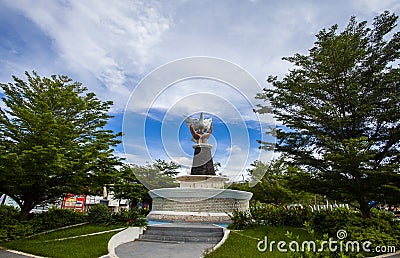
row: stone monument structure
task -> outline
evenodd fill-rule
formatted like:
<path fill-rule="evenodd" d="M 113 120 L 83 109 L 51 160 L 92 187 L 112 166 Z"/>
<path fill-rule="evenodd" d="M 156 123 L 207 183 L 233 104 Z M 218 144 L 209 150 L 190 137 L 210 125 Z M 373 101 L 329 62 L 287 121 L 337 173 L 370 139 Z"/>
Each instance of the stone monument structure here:
<path fill-rule="evenodd" d="M 231 221 L 228 215 L 235 209 L 242 210 L 247 210 L 249 207 L 249 201 L 252 197 L 252 193 L 227 189 L 223 189 L 228 178 L 216 175 L 211 150 L 213 146 L 207 143 L 213 131 L 212 118 L 204 119 L 204 115 L 202 112 L 199 119 L 187 117 L 185 121 L 192 135 L 192 140 L 196 143 L 193 147 L 194 153 L 190 175 L 178 176 L 176 179 L 180 184 L 179 188 L 168 188 L 156 189 L 149 191 L 151 197 L 153 202 L 151 211 L 148 216 L 149 219 L 156 220 L 195 222 L 212 222 L 214 223 Z"/>

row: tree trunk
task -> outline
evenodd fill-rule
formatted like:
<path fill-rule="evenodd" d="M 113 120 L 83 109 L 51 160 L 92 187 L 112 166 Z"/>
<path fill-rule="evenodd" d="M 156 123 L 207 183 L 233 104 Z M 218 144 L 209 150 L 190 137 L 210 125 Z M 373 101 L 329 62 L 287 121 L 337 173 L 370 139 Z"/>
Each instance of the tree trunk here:
<path fill-rule="evenodd" d="M 29 213 L 33 208 L 33 202 L 31 201 L 24 201 L 24 203 L 22 207 L 21 208 L 21 212 L 19 217 L 19 221 L 24 221 L 28 219 Z"/>
<path fill-rule="evenodd" d="M 363 218 L 371 218 L 372 216 L 371 209 L 367 201 L 363 200 L 358 200 L 358 202 L 360 206 L 360 210 L 363 216 Z"/>

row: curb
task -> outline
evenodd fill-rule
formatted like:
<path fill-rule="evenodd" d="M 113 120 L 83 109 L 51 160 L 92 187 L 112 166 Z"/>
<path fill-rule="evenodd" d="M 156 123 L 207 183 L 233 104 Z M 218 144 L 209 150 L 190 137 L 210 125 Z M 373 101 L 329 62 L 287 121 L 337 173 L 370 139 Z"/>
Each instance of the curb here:
<path fill-rule="evenodd" d="M 117 258 L 119 258 L 118 257 L 115 252 L 115 248 L 122 244 L 134 241 L 134 240 L 139 238 L 140 235 L 144 233 L 144 228 L 142 227 L 130 227 L 112 236 L 108 243 L 108 254 L 103 257 Z"/>
<path fill-rule="evenodd" d="M 21 255 L 28 257 L 37 258 L 45 258 L 41 256 L 37 256 L 32 254 L 25 253 L 23 252 L 10 249 L 1 248 L 0 246 L 0 250 L 3 250 L 10 253 Z"/>
<path fill-rule="evenodd" d="M 381 255 L 373 257 L 374 258 L 381 258 L 390 257 L 394 256 L 392 257 L 397 257 L 397 255 L 400 255 L 400 251 L 398 251 L 394 253 L 388 253 Z"/>
<path fill-rule="evenodd" d="M 220 242 L 217 243 L 213 248 L 206 250 L 206 252 L 200 257 L 203 258 L 204 256 L 204 255 L 208 254 L 214 251 L 224 244 L 224 242 L 228 239 L 230 232 L 230 230 L 225 228 L 224 229 L 224 235 Z"/>
<path fill-rule="evenodd" d="M 45 234 L 50 233 L 56 231 L 65 229 L 79 226 L 84 225 L 90 223 L 88 222 L 82 222 L 84 223 L 80 223 L 66 226 L 50 230 L 45 231 L 38 233 L 25 237 L 26 238 L 30 238 L 36 236 Z"/>

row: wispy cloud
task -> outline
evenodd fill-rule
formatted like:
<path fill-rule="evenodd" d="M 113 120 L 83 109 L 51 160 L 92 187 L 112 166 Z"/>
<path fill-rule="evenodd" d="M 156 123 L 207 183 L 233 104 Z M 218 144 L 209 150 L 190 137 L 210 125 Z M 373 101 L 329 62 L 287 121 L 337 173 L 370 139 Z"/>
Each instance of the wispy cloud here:
<path fill-rule="evenodd" d="M 398 0 L 355 0 L 321 1 L 315 0 L 297 1 L 293 0 L 271 1 L 137 1 L 123 0 L 119 1 L 93 0 L 82 1 L 64 0 L 55 1 L 3 0 L 0 4 L 0 76 L 2 81 L 9 81 L 12 75 L 20 75 L 23 70 L 37 70 L 43 77 L 55 73 L 61 73 L 81 82 L 101 98 L 115 101 L 113 112 L 121 116 L 132 90 L 137 88 L 129 105 L 123 129 L 127 136 L 127 155 L 137 164 L 150 161 L 144 138 L 151 143 L 152 156 L 173 158 L 184 163 L 189 163 L 192 153 L 180 145 L 187 142 L 179 137 L 183 116 L 202 111 L 208 112 L 226 124 L 226 130 L 221 126 L 221 133 L 215 132 L 216 146 L 216 161 L 226 164 L 223 172 L 233 176 L 242 173 L 254 159 L 269 159 L 270 153 L 258 152 L 254 141 L 266 136 L 260 132 L 266 124 L 274 124 L 270 116 L 257 116 L 251 109 L 258 102 L 253 98 L 263 87 L 272 87 L 265 82 L 268 75 L 283 76 L 291 67 L 290 63 L 280 60 L 284 56 L 290 56 L 296 53 L 306 53 L 312 46 L 318 31 L 337 23 L 342 29 L 352 15 L 361 20 L 370 20 L 384 10 L 399 11 L 400 7 Z M 173 71 L 167 70 L 143 84 L 138 84 L 149 72 L 169 62 L 191 56 L 207 56 L 229 61 L 242 69 L 232 70 L 229 77 L 221 80 L 197 79 L 180 80 L 191 70 L 215 74 L 220 71 L 209 65 L 193 66 L 187 65 L 175 67 Z M 149 127 L 144 131 L 144 115 L 150 107 L 149 119 L 176 126 L 175 131 L 164 130 L 165 135 L 177 142 L 165 141 L 169 147 L 174 146 L 166 157 L 159 136 L 160 132 Z M 246 70 L 253 79 L 243 76 Z"/>
<path fill-rule="evenodd" d="M 77 74 L 84 78 L 90 77 L 89 81 L 99 85 L 94 87 L 99 96 L 113 99 L 119 107 L 123 107 L 133 87 L 131 78 L 139 75 L 148 69 L 148 54 L 152 47 L 159 41 L 163 34 L 170 26 L 170 20 L 161 13 L 157 3 L 151 4 L 145 1 L 119 1 L 112 4 L 108 1 L 45 1 L 4 1 L 7 6 L 20 11 L 37 25 L 52 41 L 53 47 L 63 65 L 72 73 Z"/>

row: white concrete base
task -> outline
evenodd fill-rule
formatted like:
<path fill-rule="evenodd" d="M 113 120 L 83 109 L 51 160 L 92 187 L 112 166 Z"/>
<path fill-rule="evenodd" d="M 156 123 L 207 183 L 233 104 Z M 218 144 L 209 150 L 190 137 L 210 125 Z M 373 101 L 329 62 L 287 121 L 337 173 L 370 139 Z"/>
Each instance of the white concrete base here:
<path fill-rule="evenodd" d="M 118 258 L 118 257 L 115 253 L 115 248 L 120 245 L 126 243 L 134 241 L 136 238 L 137 240 L 142 233 L 143 235 L 144 228 L 142 227 L 130 227 L 126 229 L 112 236 L 112 237 L 108 243 L 108 257 L 113 258 Z"/>
<path fill-rule="evenodd" d="M 209 175 L 186 175 L 182 176 L 178 176 L 176 179 L 179 183 L 181 188 L 207 188 L 220 189 L 224 189 L 224 185 L 229 179 L 229 178 L 221 176 Z"/>
<path fill-rule="evenodd" d="M 209 212 L 188 212 L 166 211 L 151 211 L 147 216 L 147 218 L 152 220 L 159 221 L 171 221 L 180 222 L 199 223 L 197 222 L 204 223 L 230 223 L 231 219 L 227 213 Z"/>

